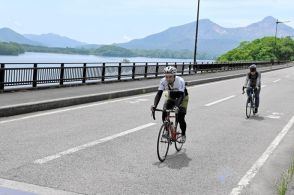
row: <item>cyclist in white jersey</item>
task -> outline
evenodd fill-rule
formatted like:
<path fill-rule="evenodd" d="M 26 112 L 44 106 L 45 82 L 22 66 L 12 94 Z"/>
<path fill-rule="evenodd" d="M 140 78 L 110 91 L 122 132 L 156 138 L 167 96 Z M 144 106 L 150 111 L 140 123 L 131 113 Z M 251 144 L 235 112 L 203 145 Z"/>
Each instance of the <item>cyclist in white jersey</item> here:
<path fill-rule="evenodd" d="M 186 126 L 185 116 L 187 112 L 187 110 L 188 102 L 189 98 L 184 79 L 178 76 L 176 76 L 177 69 L 175 67 L 169 66 L 164 69 L 164 71 L 165 77 L 161 79 L 157 94 L 154 100 L 154 105 L 151 106 L 151 111 L 154 111 L 157 107 L 163 93 L 163 91 L 167 90 L 168 92 L 168 97 L 164 104 L 163 109 L 163 110 L 168 109 L 175 109 L 182 133 L 182 141 L 185 142 L 186 138 Z M 163 122 L 167 114 L 166 112 L 163 112 L 162 117 Z"/>

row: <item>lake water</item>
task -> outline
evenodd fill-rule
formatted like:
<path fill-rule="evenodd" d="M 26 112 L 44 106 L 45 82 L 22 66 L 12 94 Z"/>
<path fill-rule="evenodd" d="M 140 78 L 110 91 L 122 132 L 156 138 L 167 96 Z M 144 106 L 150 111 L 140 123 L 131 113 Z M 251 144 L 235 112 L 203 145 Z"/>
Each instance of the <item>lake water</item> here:
<path fill-rule="evenodd" d="M 194 60 L 190 59 L 179 59 L 157 58 L 135 57 L 128 58 L 124 57 L 106 57 L 90 55 L 80 55 L 62 54 L 42 53 L 38 53 L 29 52 L 16 56 L 1 56 L 0 54 L 0 63 L 95 63 L 100 62 L 98 63 L 105 62 L 121 62 L 125 59 L 129 60 L 131 62 L 191 62 Z"/>

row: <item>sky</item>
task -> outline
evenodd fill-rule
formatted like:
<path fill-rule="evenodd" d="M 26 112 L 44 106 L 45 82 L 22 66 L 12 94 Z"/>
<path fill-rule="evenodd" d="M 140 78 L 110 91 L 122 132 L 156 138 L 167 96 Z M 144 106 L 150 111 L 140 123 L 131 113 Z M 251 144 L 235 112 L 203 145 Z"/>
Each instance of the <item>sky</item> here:
<path fill-rule="evenodd" d="M 126 42 L 133 39 L 142 38 L 152 34 L 160 32 L 170 27 L 175 26 L 182 25 L 196 20 L 197 8 L 197 0 L 0 0 L 0 28 L 7 27 L 12 29 L 22 34 L 40 34 L 53 33 L 72 38 L 84 42 L 94 44 L 106 44 Z M 272 16 L 282 21 L 292 21 L 286 24 L 294 28 L 294 16 L 293 12 L 294 4 L 294 0 L 201 0 L 200 5 L 200 19 L 209 19 L 218 24 L 225 27 L 236 27 L 245 26 L 261 20 L 267 16 Z"/>

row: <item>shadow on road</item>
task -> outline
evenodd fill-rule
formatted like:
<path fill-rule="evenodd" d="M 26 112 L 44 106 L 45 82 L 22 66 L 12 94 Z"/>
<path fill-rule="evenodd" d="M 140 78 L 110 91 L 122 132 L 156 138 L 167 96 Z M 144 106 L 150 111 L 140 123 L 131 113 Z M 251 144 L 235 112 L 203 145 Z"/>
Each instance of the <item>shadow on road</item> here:
<path fill-rule="evenodd" d="M 167 167 L 171 169 L 181 169 L 185 167 L 189 167 L 189 164 L 192 159 L 188 157 L 186 153 L 186 149 L 181 150 L 183 151 L 173 153 L 173 154 L 168 155 L 165 161 L 161 163 L 159 161 L 152 164 L 158 167 L 158 168 L 162 168 Z"/>
<path fill-rule="evenodd" d="M 260 121 L 262 121 L 266 119 L 262 116 L 256 115 L 255 116 L 251 116 L 250 119 Z"/>

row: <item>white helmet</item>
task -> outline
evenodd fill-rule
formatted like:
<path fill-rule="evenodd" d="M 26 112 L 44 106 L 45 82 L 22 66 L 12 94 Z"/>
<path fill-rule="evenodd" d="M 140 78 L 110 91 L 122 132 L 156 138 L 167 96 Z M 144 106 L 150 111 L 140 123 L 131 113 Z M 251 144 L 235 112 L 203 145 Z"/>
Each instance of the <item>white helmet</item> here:
<path fill-rule="evenodd" d="M 177 71 L 178 70 L 174 67 L 170 66 L 166 67 L 164 69 L 164 74 L 171 74 L 176 75 Z"/>

